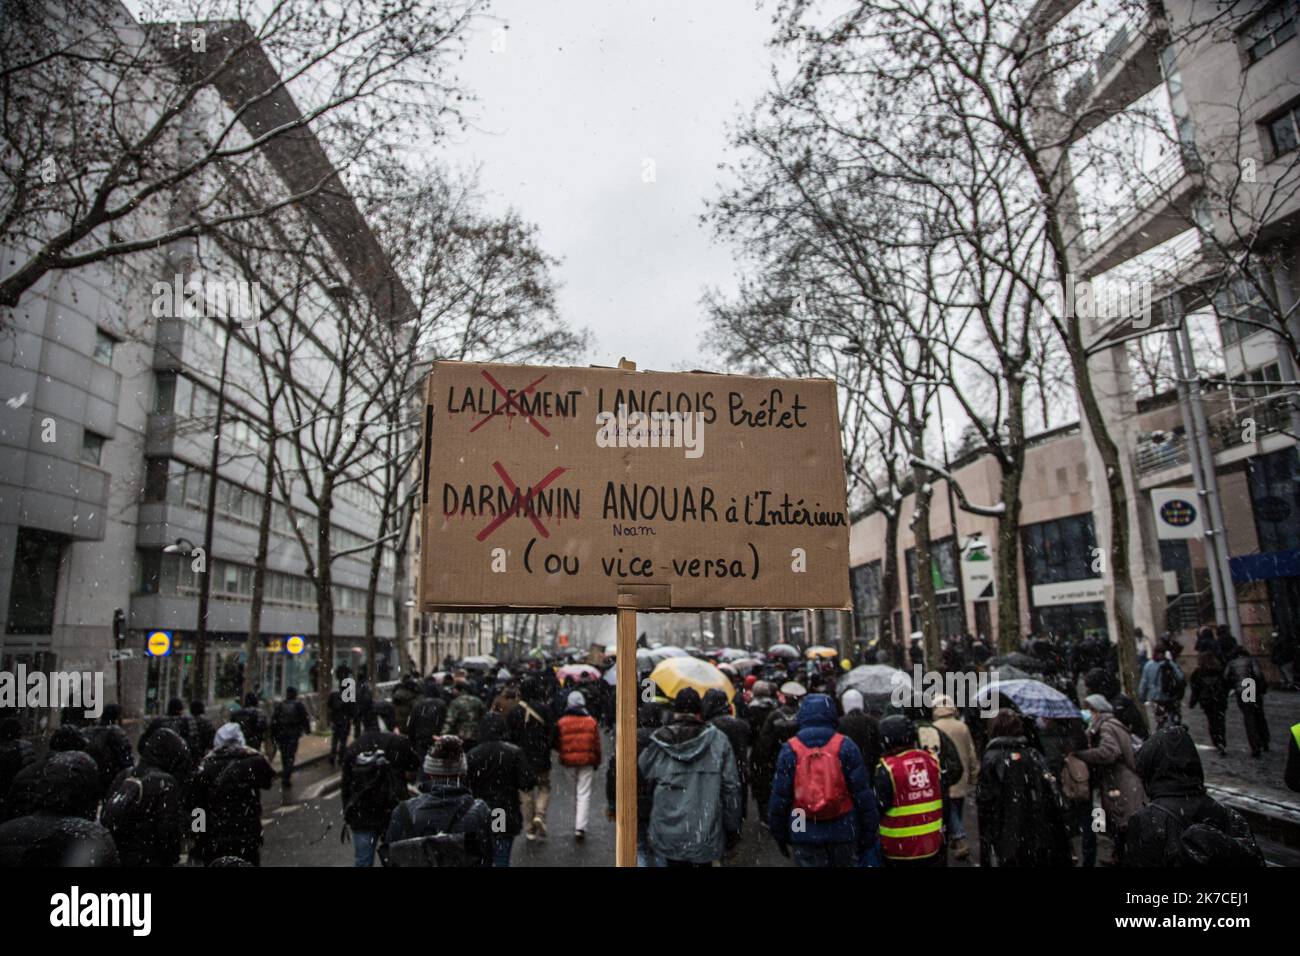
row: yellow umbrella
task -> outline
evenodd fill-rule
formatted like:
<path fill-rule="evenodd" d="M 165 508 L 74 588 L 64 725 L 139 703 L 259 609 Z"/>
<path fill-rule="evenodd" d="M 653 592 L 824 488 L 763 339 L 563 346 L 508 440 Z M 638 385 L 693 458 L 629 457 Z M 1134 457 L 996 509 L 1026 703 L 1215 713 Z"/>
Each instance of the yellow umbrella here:
<path fill-rule="evenodd" d="M 692 687 L 703 696 L 707 690 L 716 688 L 725 691 L 729 702 L 736 692 L 727 676 L 710 663 L 693 657 L 673 657 L 662 660 L 650 674 L 650 678 L 668 697 L 675 698 L 684 687 Z"/>
<path fill-rule="evenodd" d="M 816 659 L 831 659 L 838 656 L 838 651 L 833 648 L 825 646 L 813 646 L 807 649 L 806 654 L 807 659 L 811 660 Z"/>

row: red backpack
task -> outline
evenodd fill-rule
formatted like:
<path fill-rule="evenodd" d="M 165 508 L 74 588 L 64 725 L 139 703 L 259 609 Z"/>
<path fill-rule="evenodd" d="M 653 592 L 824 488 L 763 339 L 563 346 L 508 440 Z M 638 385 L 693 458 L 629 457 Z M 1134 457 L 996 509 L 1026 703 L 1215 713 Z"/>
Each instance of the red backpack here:
<path fill-rule="evenodd" d="M 815 821 L 828 821 L 844 815 L 854 808 L 844 775 L 839 755 L 844 736 L 836 732 L 822 747 L 810 748 L 796 737 L 790 738 L 789 743 L 796 757 L 793 806 Z"/>

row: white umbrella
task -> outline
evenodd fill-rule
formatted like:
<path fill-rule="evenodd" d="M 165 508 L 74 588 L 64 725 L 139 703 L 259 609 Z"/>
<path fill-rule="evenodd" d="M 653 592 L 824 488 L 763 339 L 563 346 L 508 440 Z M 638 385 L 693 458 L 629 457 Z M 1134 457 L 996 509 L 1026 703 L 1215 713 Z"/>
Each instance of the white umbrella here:
<path fill-rule="evenodd" d="M 857 689 L 864 697 L 887 698 L 893 695 L 895 688 L 903 688 L 910 692 L 913 685 L 912 677 L 909 673 L 886 665 L 873 664 L 857 666 L 839 679 L 837 686 L 838 693 L 842 696 L 844 692 L 850 689 Z"/>

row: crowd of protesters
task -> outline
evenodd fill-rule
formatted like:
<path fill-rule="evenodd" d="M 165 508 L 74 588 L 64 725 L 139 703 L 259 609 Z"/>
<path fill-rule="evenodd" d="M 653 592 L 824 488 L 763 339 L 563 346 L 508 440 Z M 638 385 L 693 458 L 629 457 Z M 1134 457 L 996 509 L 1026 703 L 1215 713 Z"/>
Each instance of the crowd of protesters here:
<path fill-rule="evenodd" d="M 1208 795 L 1198 750 L 1182 721 L 1182 703 L 1203 709 L 1215 748 L 1226 751 L 1225 713 L 1231 700 L 1242 710 L 1250 752 L 1258 757 L 1271 743 L 1261 699 L 1267 688 L 1258 663 L 1227 634 L 1206 627 L 1196 637 L 1197 668 L 1188 681 L 1177 660 L 1182 649 L 1169 637 L 1142 648 L 1138 701 L 1121 692 L 1112 647 L 1101 641 L 1028 640 L 1019 658 L 1078 705 L 1079 717 L 1037 717 L 1002 699 L 991 708 L 940 695 L 899 705 L 851 687 L 835 660 L 769 659 L 743 674 L 721 662 L 730 687 L 637 695 L 637 864 L 651 868 L 726 865 L 750 815 L 781 853 L 801 866 L 928 867 L 973 857 L 982 866 L 1093 866 L 1099 861 L 1099 832 L 1107 837 L 1109 865 L 1259 866 L 1264 859 L 1243 817 Z M 598 771 L 604 764 L 605 813 L 616 816 L 617 766 L 601 737 L 614 723 L 615 688 L 599 676 L 560 678 L 547 662 L 536 660 L 496 671 L 449 669 L 422 678 L 410 673 L 382 700 L 342 668 L 323 717 L 331 732 L 329 762 L 340 767 L 344 831 L 356 866 L 508 866 L 516 840 L 586 839 Z M 111 706 L 93 726 L 65 719 L 39 757 L 10 720 L 0 726 L 0 865 L 174 865 L 257 866 L 262 842 L 261 796 L 276 776 L 263 748 L 281 753 L 282 787 L 290 789 L 298 739 L 311 728 L 307 709 L 292 691 L 267 716 L 254 694 L 215 726 L 201 705 L 172 701 L 166 715 L 148 720 L 134 749 Z M 964 638 L 945 642 L 941 670 L 986 669 L 994 657 L 986 642 Z M 572 821 L 549 819 L 550 790 L 558 775 L 569 778 L 576 798 Z M 1288 760 L 1287 784 L 1300 790 L 1299 749 Z M 967 822 L 978 829 L 977 845 L 968 845 Z"/>

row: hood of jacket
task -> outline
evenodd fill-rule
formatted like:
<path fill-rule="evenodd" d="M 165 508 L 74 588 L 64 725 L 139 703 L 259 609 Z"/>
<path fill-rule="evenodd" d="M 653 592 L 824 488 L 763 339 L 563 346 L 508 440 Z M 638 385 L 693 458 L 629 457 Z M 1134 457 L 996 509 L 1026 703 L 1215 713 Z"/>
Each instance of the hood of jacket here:
<path fill-rule="evenodd" d="M 1149 797 L 1198 795 L 1204 792 L 1203 768 L 1194 742 L 1184 726 L 1169 726 L 1155 734 L 1143 744 L 1135 759 L 1136 768 Z"/>
<path fill-rule="evenodd" d="M 1022 751 L 1031 748 L 1027 738 L 1023 736 L 1012 736 L 1010 737 L 999 737 L 991 739 L 987 745 L 986 750 Z"/>
<path fill-rule="evenodd" d="M 804 698 L 797 712 L 797 719 L 800 730 L 811 728 L 822 727 L 834 730 L 837 725 L 838 717 L 834 703 L 828 695 L 822 694 L 810 694 Z"/>
<path fill-rule="evenodd" d="M 683 762 L 692 762 L 708 751 L 713 735 L 719 733 L 715 728 L 696 719 L 678 719 L 654 732 L 649 740 L 674 759 Z"/>
<path fill-rule="evenodd" d="M 141 764 L 161 770 L 179 778 L 188 775 L 193 768 L 192 758 L 187 744 L 177 733 L 169 728 L 158 728 L 144 741 L 140 751 Z"/>
<path fill-rule="evenodd" d="M 82 817 L 93 821 L 100 793 L 98 766 L 89 755 L 79 751 L 67 751 L 50 754 L 41 767 L 38 776 L 38 810 L 47 813 Z"/>

